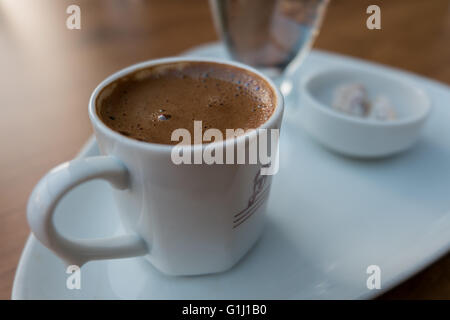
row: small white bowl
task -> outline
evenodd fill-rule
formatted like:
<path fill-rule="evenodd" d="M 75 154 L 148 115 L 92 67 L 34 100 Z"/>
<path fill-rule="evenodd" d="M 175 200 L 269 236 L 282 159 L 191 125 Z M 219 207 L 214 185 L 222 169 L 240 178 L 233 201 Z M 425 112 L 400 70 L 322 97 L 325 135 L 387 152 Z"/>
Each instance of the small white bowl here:
<path fill-rule="evenodd" d="M 348 156 L 365 158 L 384 157 L 403 151 L 412 146 L 417 139 L 421 129 L 431 109 L 431 103 L 426 93 L 400 76 L 385 75 L 383 72 L 365 71 L 354 69 L 334 69 L 319 72 L 305 77 L 301 83 L 300 96 L 299 119 L 306 131 L 323 145 L 334 151 Z M 397 119 L 388 121 L 382 121 L 357 117 L 334 110 L 331 106 L 334 92 L 336 87 L 345 83 L 360 83 L 365 86 L 371 101 L 377 96 L 382 95 L 387 96 L 395 108 Z"/>

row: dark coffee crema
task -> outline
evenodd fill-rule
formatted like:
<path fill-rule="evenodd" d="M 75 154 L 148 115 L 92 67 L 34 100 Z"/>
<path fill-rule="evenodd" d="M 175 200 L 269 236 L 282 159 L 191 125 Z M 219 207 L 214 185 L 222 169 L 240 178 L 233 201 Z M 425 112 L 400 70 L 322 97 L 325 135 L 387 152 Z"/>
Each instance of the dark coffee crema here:
<path fill-rule="evenodd" d="M 212 128 L 219 129 L 226 139 L 226 129 L 256 129 L 266 122 L 273 112 L 276 106 L 276 96 L 269 84 L 263 79 L 251 72 L 240 68 L 219 63 L 205 62 L 176 62 L 154 66 L 141 70 L 115 81 L 104 88 L 100 93 L 96 102 L 98 116 L 107 126 L 123 135 L 142 141 L 163 144 L 177 144 L 179 141 L 171 141 L 172 132 L 177 129 L 184 128 L 190 131 L 192 138 L 194 133 L 194 120 L 202 121 L 202 131 Z"/>

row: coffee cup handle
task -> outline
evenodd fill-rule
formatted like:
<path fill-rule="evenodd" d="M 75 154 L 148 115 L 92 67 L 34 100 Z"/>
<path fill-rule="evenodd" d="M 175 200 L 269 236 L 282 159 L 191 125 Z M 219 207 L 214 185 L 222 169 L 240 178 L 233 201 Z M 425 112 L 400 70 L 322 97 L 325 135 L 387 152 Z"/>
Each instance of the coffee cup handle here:
<path fill-rule="evenodd" d="M 30 197 L 27 208 L 27 216 L 29 224 L 33 233 L 39 241 L 70 265 L 76 265 L 80 267 L 85 263 L 92 260 L 123 258 L 148 254 L 147 244 L 138 234 L 132 234 L 107 238 L 89 239 L 69 239 L 59 233 L 54 224 L 53 217 L 56 206 L 66 193 L 81 183 L 94 179 L 105 179 L 118 189 L 127 189 L 129 185 L 129 176 L 127 168 L 117 159 L 111 156 L 98 156 L 73 160 L 59 165 L 44 176 L 35 187 Z"/>

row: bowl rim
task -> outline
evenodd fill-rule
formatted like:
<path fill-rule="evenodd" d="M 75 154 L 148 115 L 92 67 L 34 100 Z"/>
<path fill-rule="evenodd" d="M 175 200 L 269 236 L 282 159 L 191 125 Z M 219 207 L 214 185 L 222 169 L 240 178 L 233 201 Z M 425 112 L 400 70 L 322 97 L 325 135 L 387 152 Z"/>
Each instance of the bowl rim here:
<path fill-rule="evenodd" d="M 428 117 L 432 109 L 432 103 L 430 97 L 423 89 L 418 87 L 412 81 L 404 79 L 400 76 L 387 74 L 381 71 L 367 70 L 361 70 L 354 68 L 334 67 L 311 72 L 303 77 L 300 82 L 300 88 L 301 96 L 307 99 L 310 104 L 327 116 L 336 118 L 350 123 L 376 127 L 395 127 L 407 125 L 423 121 Z M 309 85 L 314 79 L 328 75 L 333 73 L 341 73 L 366 74 L 364 75 L 372 74 L 376 76 L 384 78 L 391 82 L 395 81 L 400 83 L 422 99 L 423 105 L 421 111 L 406 117 L 387 121 L 383 121 L 372 119 L 361 118 L 356 116 L 348 115 L 342 112 L 336 111 L 330 106 L 321 102 L 309 91 Z"/>

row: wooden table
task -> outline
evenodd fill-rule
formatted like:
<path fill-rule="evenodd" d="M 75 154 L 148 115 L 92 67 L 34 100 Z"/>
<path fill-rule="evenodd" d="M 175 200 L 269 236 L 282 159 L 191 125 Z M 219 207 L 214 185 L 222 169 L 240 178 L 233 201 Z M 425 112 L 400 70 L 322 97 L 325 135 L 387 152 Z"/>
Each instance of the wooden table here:
<path fill-rule="evenodd" d="M 217 40 L 207 2 L 203 0 L 163 0 L 147 1 L 103 0 L 91 1 L 35 0 L 1 0 L 0 5 L 0 143 L 1 149 L 0 168 L 0 298 L 9 299 L 15 270 L 29 231 L 25 214 L 27 199 L 34 185 L 43 174 L 55 165 L 74 157 L 92 132 L 87 115 L 87 102 L 92 89 L 107 75 L 121 68 L 142 60 L 176 54 L 195 45 Z M 384 1 L 340 0 L 331 2 L 326 19 L 315 46 L 322 49 L 355 56 L 405 69 L 450 84 L 450 14 L 447 0 L 396 0 Z M 386 294 L 381 298 L 450 298 L 450 254 L 427 269 Z M 382 12 L 382 30 L 368 30 L 365 26 L 367 5 L 380 4 Z M 68 30 L 65 25 L 67 7 L 70 3 L 81 6 L 82 30 Z"/>

